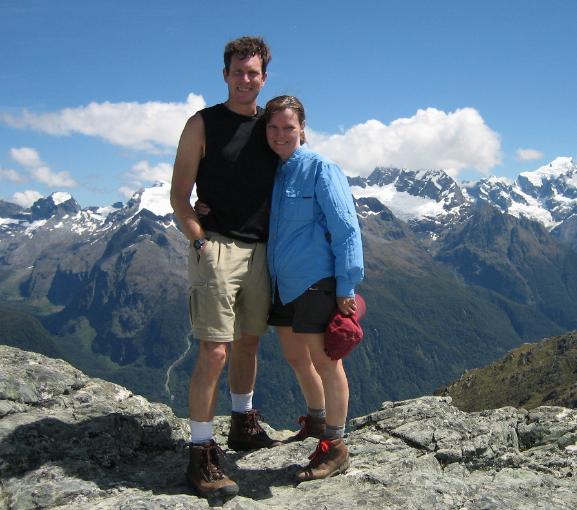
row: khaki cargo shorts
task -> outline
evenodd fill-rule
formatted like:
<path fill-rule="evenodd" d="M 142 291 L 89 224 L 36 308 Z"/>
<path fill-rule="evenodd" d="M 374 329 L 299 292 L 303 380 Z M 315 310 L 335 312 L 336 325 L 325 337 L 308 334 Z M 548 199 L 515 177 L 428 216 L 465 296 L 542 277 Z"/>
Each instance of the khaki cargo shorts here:
<path fill-rule="evenodd" d="M 265 333 L 267 326 L 267 318 L 270 305 L 270 283 L 266 259 L 266 243 L 247 243 L 229 238 L 220 234 L 210 232 L 206 234 L 210 238 L 199 255 L 191 244 L 189 251 L 189 280 L 190 288 L 189 309 L 194 337 L 206 341 L 229 342 L 240 337 L 242 333 L 259 336 Z"/>

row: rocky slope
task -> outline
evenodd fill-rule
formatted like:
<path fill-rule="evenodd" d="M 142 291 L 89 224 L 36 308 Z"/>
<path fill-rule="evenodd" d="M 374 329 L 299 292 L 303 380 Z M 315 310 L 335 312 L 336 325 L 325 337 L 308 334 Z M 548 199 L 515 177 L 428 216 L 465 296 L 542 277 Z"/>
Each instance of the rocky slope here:
<path fill-rule="evenodd" d="M 530 411 L 507 408 L 479 413 L 465 413 L 452 406 L 450 398 L 427 397 L 399 402 L 384 402 L 380 410 L 352 421 L 347 439 L 353 462 L 347 474 L 320 482 L 308 482 L 295 487 L 290 479 L 314 446 L 313 440 L 248 454 L 226 451 L 226 466 L 241 487 L 240 495 L 224 504 L 227 509 L 384 508 L 389 509 L 574 509 L 577 505 L 577 491 L 574 480 L 577 473 L 577 411 L 556 407 L 543 407 Z M 188 433 L 187 421 L 176 418 L 165 405 L 151 403 L 119 386 L 88 377 L 66 363 L 5 346 L 0 346 L 0 509 L 19 510 L 49 508 L 62 510 L 91 509 L 208 509 L 209 503 L 190 494 L 182 478 L 188 457 L 185 444 Z M 227 418 L 218 418 L 217 427 L 221 445 L 228 426 Z M 270 432 L 278 437 L 288 435 L 288 431 Z"/>
<path fill-rule="evenodd" d="M 529 408 L 545 405 L 558 405 L 577 409 L 577 331 L 533 343 L 528 343 L 511 351 L 501 359 L 485 367 L 465 372 L 460 379 L 437 391 L 439 395 L 452 397 L 454 404 L 460 409 L 468 411 L 496 408 L 507 404 Z"/>

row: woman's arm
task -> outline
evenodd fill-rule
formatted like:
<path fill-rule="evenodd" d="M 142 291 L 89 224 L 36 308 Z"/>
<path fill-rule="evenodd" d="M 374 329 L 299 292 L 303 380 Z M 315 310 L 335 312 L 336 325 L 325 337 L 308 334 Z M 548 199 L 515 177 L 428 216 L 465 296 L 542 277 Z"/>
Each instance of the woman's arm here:
<path fill-rule="evenodd" d="M 354 288 L 362 280 L 364 272 L 361 235 L 353 199 L 347 178 L 337 165 L 321 161 L 315 188 L 315 197 L 327 221 L 327 228 L 330 234 L 330 242 L 332 251 L 335 257 L 335 275 L 337 283 L 337 296 L 341 298 L 354 298 Z M 351 309 L 352 302 L 343 302 L 344 308 Z"/>

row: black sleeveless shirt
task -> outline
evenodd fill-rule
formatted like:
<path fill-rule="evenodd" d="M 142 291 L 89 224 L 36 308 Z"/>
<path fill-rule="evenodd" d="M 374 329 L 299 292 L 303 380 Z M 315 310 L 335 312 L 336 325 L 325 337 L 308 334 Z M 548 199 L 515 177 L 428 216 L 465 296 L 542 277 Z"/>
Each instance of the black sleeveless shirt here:
<path fill-rule="evenodd" d="M 270 148 L 266 140 L 265 126 L 262 108 L 258 108 L 256 116 L 244 116 L 231 111 L 223 103 L 204 109 L 199 112 L 203 119 L 205 132 L 205 153 L 199 164 L 196 182 L 198 198 L 210 207 L 211 212 L 200 220 L 204 230 L 214 231 L 232 238 L 247 242 L 265 242 L 268 238 L 268 227 L 270 203 L 275 172 L 277 165 L 277 156 Z"/>

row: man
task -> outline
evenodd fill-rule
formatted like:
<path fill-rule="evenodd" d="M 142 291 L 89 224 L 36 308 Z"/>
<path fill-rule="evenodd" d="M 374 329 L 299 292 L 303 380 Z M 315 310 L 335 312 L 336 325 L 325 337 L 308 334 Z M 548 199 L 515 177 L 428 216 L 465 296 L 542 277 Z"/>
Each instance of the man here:
<path fill-rule="evenodd" d="M 201 497 L 232 496 L 238 493 L 238 486 L 221 471 L 218 458 L 222 452 L 213 439 L 213 422 L 220 375 L 229 357 L 229 383 L 232 401 L 232 412 L 228 446 L 236 451 L 276 446 L 281 443 L 270 439 L 258 422 L 258 412 L 251 407 L 256 374 L 256 357 L 259 338 L 265 331 L 270 298 L 270 286 L 266 263 L 266 242 L 268 234 L 268 208 L 277 159 L 266 143 L 262 111 L 257 105 L 257 97 L 266 80 L 266 69 L 271 57 L 269 48 L 261 38 L 242 37 L 227 44 L 224 55 L 224 79 L 228 87 L 228 101 L 198 112 L 188 120 L 180 139 L 172 177 L 171 203 L 183 231 L 191 243 L 189 256 L 190 312 L 194 336 L 200 339 L 199 351 L 189 388 L 189 406 L 191 422 L 190 460 L 187 475 L 188 481 Z M 190 198 L 195 183 L 199 199 L 210 207 L 210 213 L 200 220 L 191 206 Z"/>

